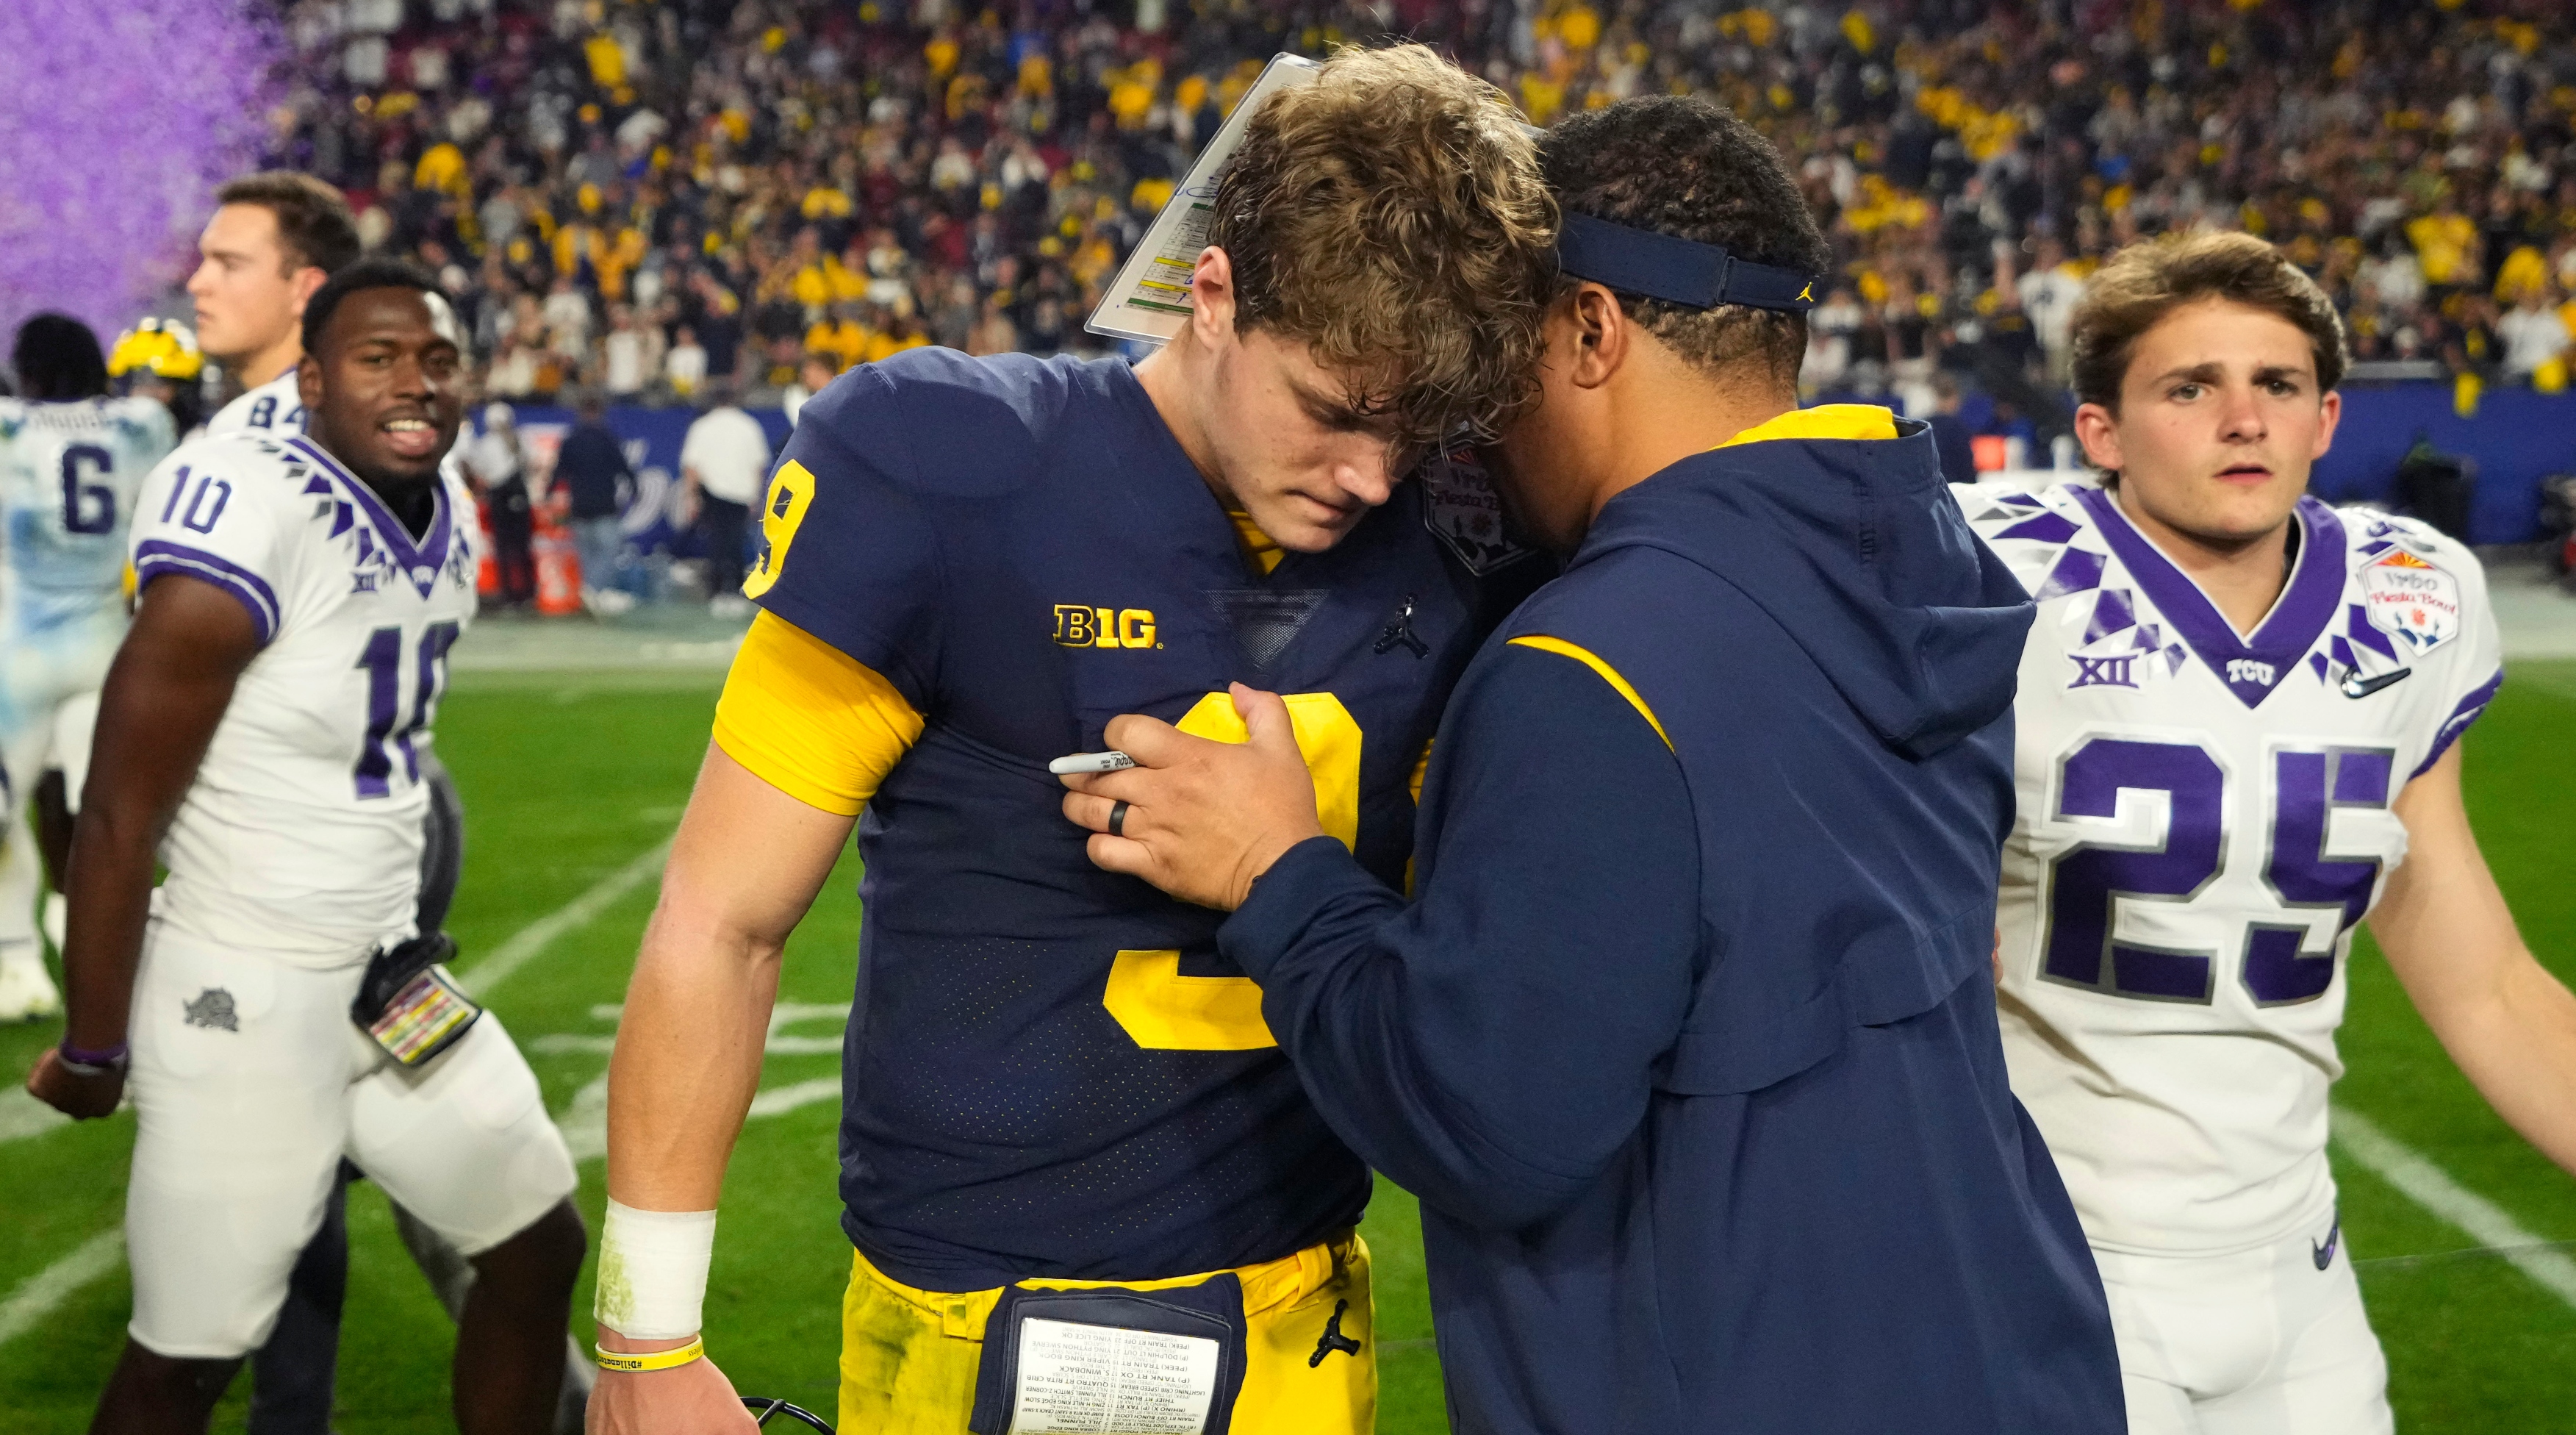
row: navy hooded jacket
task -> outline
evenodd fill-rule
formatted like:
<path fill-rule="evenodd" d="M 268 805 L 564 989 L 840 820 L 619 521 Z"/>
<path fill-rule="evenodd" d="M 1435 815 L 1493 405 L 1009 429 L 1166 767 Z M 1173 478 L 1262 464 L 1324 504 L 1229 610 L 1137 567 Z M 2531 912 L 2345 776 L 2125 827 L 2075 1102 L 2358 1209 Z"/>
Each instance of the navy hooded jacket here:
<path fill-rule="evenodd" d="M 1416 900 L 1407 905 L 1326 838 L 1301 844 L 1262 877 L 1219 941 L 1264 988 L 1264 1016 L 1327 1120 L 1362 1156 L 1421 1197 L 1434 1312 L 1455 1429 L 1484 1432 L 2113 1432 L 2124 1428 L 2120 1380 L 2101 1283 L 2050 1156 L 2007 1085 L 1989 968 L 2000 848 L 2013 816 L 2011 700 L 2032 605 L 1957 512 L 1922 424 L 1880 439 L 1774 436 L 1894 431 L 1883 409 L 1795 413 L 1669 468 L 1609 501 L 1563 576 L 1525 604 L 1470 665 L 1438 730 L 1420 816 Z"/>

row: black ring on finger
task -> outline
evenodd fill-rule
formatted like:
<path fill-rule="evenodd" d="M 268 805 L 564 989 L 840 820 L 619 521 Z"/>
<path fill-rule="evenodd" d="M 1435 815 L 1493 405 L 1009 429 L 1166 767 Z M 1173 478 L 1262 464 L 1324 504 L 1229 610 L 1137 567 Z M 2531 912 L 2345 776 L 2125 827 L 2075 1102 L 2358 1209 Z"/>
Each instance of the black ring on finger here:
<path fill-rule="evenodd" d="M 1110 835 L 1123 838 L 1123 825 L 1131 806 L 1128 801 L 1120 800 L 1114 802 L 1108 819 L 1107 830 Z"/>

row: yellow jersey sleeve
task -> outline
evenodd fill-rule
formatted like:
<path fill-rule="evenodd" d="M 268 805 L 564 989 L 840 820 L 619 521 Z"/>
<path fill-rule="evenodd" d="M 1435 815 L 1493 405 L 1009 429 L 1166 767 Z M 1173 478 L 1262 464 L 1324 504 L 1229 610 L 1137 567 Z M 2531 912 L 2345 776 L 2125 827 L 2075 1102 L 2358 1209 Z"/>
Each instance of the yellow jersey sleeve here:
<path fill-rule="evenodd" d="M 854 817 L 923 731 L 924 719 L 884 676 L 766 610 L 756 617 L 735 657 L 716 710 L 713 740 L 733 759 L 780 791 L 822 811 Z"/>

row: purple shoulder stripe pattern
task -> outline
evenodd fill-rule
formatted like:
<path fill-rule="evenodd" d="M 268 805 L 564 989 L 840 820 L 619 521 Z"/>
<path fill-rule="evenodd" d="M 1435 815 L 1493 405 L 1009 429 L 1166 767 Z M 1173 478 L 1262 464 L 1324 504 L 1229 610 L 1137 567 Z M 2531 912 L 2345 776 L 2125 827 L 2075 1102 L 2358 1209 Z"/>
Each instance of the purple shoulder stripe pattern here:
<path fill-rule="evenodd" d="M 254 624 L 258 643 L 264 647 L 273 639 L 282 617 L 282 609 L 271 586 L 259 576 L 222 557 L 196 548 L 161 540 L 151 540 L 138 545 L 134 559 L 138 589 L 166 573 L 194 578 L 228 592 L 246 608 Z"/>
<path fill-rule="evenodd" d="M 427 588 L 423 573 L 433 576 L 446 565 L 454 523 L 443 477 L 431 480 L 433 519 L 427 534 L 415 545 L 405 525 L 385 508 L 380 497 L 309 437 L 299 436 L 289 440 L 287 445 L 340 483 L 408 577 Z M 345 529 L 346 522 L 337 522 L 332 537 Z"/>
<path fill-rule="evenodd" d="M 2428 771 L 2475 721 L 2498 693 L 2505 676 L 2500 668 L 2491 678 L 2462 698 L 2437 733 L 2423 760 L 2409 775 L 2409 780 Z"/>

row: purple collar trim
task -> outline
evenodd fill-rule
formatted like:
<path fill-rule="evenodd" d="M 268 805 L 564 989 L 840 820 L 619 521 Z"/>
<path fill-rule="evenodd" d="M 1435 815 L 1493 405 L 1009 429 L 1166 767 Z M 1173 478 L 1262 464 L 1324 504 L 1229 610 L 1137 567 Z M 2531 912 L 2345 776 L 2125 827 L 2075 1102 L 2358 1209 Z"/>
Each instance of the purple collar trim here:
<path fill-rule="evenodd" d="M 2241 638 L 2196 584 L 2129 522 L 2109 492 L 2080 486 L 2074 490 L 2109 547 L 2185 643 L 2248 708 L 2257 707 L 2292 672 L 2340 610 L 2347 574 L 2346 535 L 2333 509 L 2312 496 L 2302 497 L 2294 512 L 2302 527 L 2301 552 L 2285 589 L 2250 641 Z"/>
<path fill-rule="evenodd" d="M 375 492 L 306 436 L 297 436 L 286 442 L 338 481 L 362 512 L 408 578 L 424 591 L 445 566 L 452 535 L 452 522 L 443 479 L 432 478 L 433 518 L 426 536 L 416 547 L 405 525 L 385 507 Z"/>

